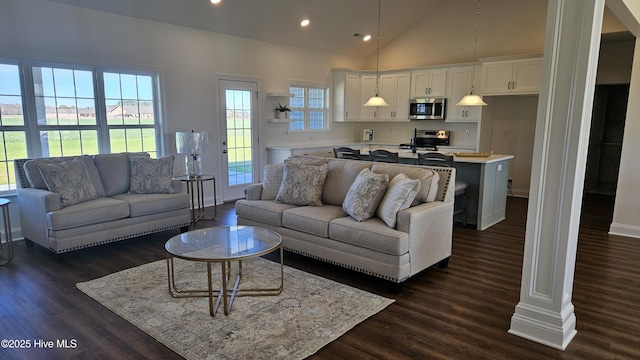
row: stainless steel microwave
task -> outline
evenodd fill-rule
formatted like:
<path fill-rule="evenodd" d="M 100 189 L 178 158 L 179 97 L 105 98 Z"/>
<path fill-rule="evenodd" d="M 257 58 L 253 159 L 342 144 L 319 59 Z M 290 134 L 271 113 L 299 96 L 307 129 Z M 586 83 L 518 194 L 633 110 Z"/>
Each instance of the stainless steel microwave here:
<path fill-rule="evenodd" d="M 409 106 L 409 119 L 416 120 L 441 120 L 445 119 L 446 98 L 411 98 Z"/>

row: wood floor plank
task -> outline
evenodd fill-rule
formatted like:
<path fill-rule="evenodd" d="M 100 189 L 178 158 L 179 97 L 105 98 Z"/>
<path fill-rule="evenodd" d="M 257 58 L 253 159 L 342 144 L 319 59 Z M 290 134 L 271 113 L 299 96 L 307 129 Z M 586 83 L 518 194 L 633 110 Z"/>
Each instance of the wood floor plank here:
<path fill-rule="evenodd" d="M 527 199 L 509 198 L 507 204 L 507 219 L 482 232 L 458 225 L 454 228 L 453 255 L 447 269 L 430 268 L 407 281 L 399 294 L 390 291 L 385 281 L 291 253 L 285 253 L 285 264 L 384 296 L 397 299 L 395 303 L 357 326 L 313 355 L 311 359 L 640 359 L 640 240 L 608 235 L 614 198 L 600 195 L 589 195 L 584 198 L 579 237 L 573 298 L 577 320 L 577 335 L 564 352 L 507 333 L 511 317 L 519 298 L 526 221 Z M 38 350 L 18 350 L 0 349 L 0 359 L 180 359 L 177 354 L 76 289 L 75 284 L 129 268 L 165 258 L 163 244 L 178 231 L 168 231 L 161 233 L 57 256 L 40 247 L 26 248 L 23 242 L 15 242 L 15 260 L 0 270 L 0 337 L 21 339 L 76 339 L 76 349 Z M 218 206 L 216 221 L 200 221 L 199 227 L 236 224 L 233 204 Z"/>

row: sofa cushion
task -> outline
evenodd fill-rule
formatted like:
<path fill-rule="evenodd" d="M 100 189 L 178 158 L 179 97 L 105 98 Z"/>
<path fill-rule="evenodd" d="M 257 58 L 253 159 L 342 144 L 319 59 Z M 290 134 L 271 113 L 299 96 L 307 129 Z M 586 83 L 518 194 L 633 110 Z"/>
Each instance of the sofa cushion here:
<path fill-rule="evenodd" d="M 439 174 L 435 171 L 422 167 L 395 164 L 381 163 L 374 163 L 371 170 L 375 173 L 387 173 L 391 179 L 392 178 L 401 173 L 412 179 L 417 179 L 421 181 L 421 188 L 416 197 L 414 204 L 418 203 L 435 201 L 438 191 Z"/>
<path fill-rule="evenodd" d="M 149 157 L 141 156 L 131 156 L 129 160 L 130 168 L 130 184 L 129 193 L 136 194 L 173 194 L 175 191 L 172 182 L 174 162 L 174 156 L 171 155 L 157 159 L 153 159 Z"/>
<path fill-rule="evenodd" d="M 284 163 L 279 163 L 277 164 L 265 164 L 262 182 L 262 187 L 261 200 L 275 200 L 282 182 L 284 170 Z"/>
<path fill-rule="evenodd" d="M 300 164 L 285 160 L 283 178 L 280 188 L 276 197 L 277 202 L 301 206 L 305 205 L 318 206 L 322 206 L 321 196 L 328 169 L 328 164 L 318 165 L 320 166 Z"/>
<path fill-rule="evenodd" d="M 363 221 L 373 216 L 384 194 L 389 182 L 389 176 L 386 174 L 375 174 L 365 167 L 358 175 L 350 187 L 348 191 L 342 206 L 345 212 L 358 221 Z"/>
<path fill-rule="evenodd" d="M 362 222 L 359 222 L 350 217 L 343 217 L 331 221 L 329 225 L 329 238 L 345 243 L 393 255 L 402 255 L 408 252 L 409 247 L 408 242 L 408 233 L 396 230 L 389 227 L 380 219 L 375 217 Z"/>
<path fill-rule="evenodd" d="M 341 206 L 351 185 L 362 170 L 366 168 L 370 168 L 372 163 L 364 161 L 356 161 L 333 159 L 328 164 L 328 168 L 327 177 L 324 185 L 324 189 L 322 195 L 322 203 L 327 204 Z"/>
<path fill-rule="evenodd" d="M 47 214 L 48 227 L 53 230 L 61 230 L 106 222 L 129 217 L 129 206 L 127 202 L 120 200 L 103 197 L 66 207 L 59 210 L 53 211 Z"/>
<path fill-rule="evenodd" d="M 190 204 L 189 197 L 184 193 L 175 193 L 173 194 L 120 194 L 112 196 L 112 198 L 127 202 L 129 207 L 129 217 L 135 217 L 182 209 L 189 208 Z"/>
<path fill-rule="evenodd" d="M 99 172 L 104 188 L 105 196 L 110 196 L 128 192 L 130 187 L 130 173 L 129 156 L 150 156 L 146 153 L 115 153 L 113 154 L 102 154 L 94 155 L 93 158 L 95 164 Z"/>
<path fill-rule="evenodd" d="M 403 173 L 402 173 L 395 176 L 390 182 L 386 192 L 379 205 L 375 214 L 381 219 L 390 227 L 395 227 L 397 214 L 399 210 L 405 209 L 409 207 L 415 198 L 420 189 L 421 185 L 420 181 L 417 179 L 410 179 Z"/>
<path fill-rule="evenodd" d="M 282 215 L 285 210 L 297 207 L 289 204 L 278 203 L 271 200 L 238 200 L 236 203 L 236 212 L 237 216 L 251 220 L 261 222 L 270 225 L 281 227 L 282 225 Z"/>
<path fill-rule="evenodd" d="M 328 230 L 330 221 L 347 215 L 340 206 L 327 205 L 322 207 L 308 206 L 303 206 L 285 210 L 282 217 L 282 224 L 284 227 L 315 235 L 322 237 L 328 237 Z"/>
<path fill-rule="evenodd" d="M 93 161 L 92 157 L 85 155 L 75 157 L 65 157 L 43 158 L 32 159 L 25 162 L 23 167 L 27 180 L 32 188 L 43 189 L 47 190 L 48 188 L 43 178 L 39 168 L 39 164 L 46 163 L 58 163 L 71 160 L 75 158 L 81 159 L 85 165 L 95 189 L 98 197 L 102 197 L 105 196 L 104 189 L 98 170 Z"/>
<path fill-rule="evenodd" d="M 54 192 L 60 195 L 62 206 L 69 206 L 97 198 L 96 190 L 92 183 L 88 172 L 84 162 L 80 159 L 75 159 L 58 163 L 42 163 L 38 165 L 40 171 L 49 191 Z"/>

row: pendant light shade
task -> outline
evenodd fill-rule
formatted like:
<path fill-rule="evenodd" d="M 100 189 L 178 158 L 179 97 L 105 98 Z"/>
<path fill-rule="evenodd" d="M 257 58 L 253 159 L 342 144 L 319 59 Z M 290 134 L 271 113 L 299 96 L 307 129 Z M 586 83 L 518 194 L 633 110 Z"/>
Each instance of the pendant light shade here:
<path fill-rule="evenodd" d="M 461 106 L 483 106 L 487 105 L 480 96 L 474 94 L 475 78 L 475 65 L 472 69 L 471 80 L 471 88 L 470 93 L 462 98 L 456 105 Z M 477 59 L 478 30 L 479 28 L 480 6 L 480 0 L 477 0 L 477 7 L 475 29 L 474 48 L 473 53 L 474 59 L 478 60 Z"/>
<path fill-rule="evenodd" d="M 389 106 L 389 104 L 381 97 L 377 95 L 377 92 L 376 95 L 370 98 L 363 106 Z"/>
<path fill-rule="evenodd" d="M 484 102 L 480 96 L 474 94 L 470 94 L 465 96 L 455 105 L 460 106 L 483 106 L 488 104 Z"/>
<path fill-rule="evenodd" d="M 378 18 L 377 41 L 377 47 L 376 70 L 376 81 L 375 96 L 371 97 L 363 106 L 390 106 L 383 98 L 378 95 L 379 68 L 379 51 L 380 29 L 381 7 L 381 0 L 378 0 L 379 4 L 378 5 Z"/>

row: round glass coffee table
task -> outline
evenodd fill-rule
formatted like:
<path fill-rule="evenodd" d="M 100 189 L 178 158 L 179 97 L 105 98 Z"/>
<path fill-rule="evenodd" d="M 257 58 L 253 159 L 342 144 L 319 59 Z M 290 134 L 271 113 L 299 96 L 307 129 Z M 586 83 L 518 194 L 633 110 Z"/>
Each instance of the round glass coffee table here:
<path fill-rule="evenodd" d="M 166 242 L 168 281 L 169 292 L 174 298 L 189 297 L 209 297 L 210 316 L 214 316 L 222 300 L 225 314 L 228 315 L 235 296 L 271 296 L 279 295 L 283 289 L 283 257 L 282 238 L 278 233 L 264 228 L 249 226 L 221 226 L 193 230 L 174 236 Z M 267 254 L 277 250 L 280 250 L 280 283 L 278 288 L 239 288 L 240 281 L 242 276 L 242 261 Z M 191 261 L 203 262 L 207 264 L 207 271 L 208 285 L 207 289 L 180 289 L 176 287 L 175 276 L 174 258 L 178 258 Z M 221 263 L 221 269 L 222 285 L 220 289 L 213 290 L 212 269 L 212 263 Z M 238 262 L 237 274 L 230 289 L 232 262 Z"/>

